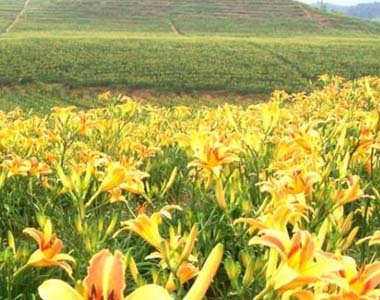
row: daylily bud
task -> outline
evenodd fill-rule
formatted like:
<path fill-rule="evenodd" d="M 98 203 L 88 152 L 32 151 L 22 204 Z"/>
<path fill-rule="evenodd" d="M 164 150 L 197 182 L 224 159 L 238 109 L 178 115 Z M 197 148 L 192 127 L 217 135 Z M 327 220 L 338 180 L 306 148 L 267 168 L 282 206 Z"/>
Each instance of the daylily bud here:
<path fill-rule="evenodd" d="M 343 244 L 342 249 L 344 251 L 348 249 L 351 245 L 357 234 L 359 230 L 359 228 L 357 225 L 350 233 L 346 239 L 345 243 Z"/>
<path fill-rule="evenodd" d="M 202 300 L 208 289 L 218 269 L 221 262 L 223 256 L 224 248 L 223 244 L 218 244 L 212 251 L 208 257 L 203 267 L 193 285 L 183 300 Z"/>
<path fill-rule="evenodd" d="M 14 237 L 11 231 L 8 231 L 8 244 L 10 248 L 11 248 L 14 255 L 16 255 L 16 246 Z"/>
<path fill-rule="evenodd" d="M 180 261 L 182 261 L 187 260 L 191 253 L 194 247 L 195 242 L 198 234 L 198 224 L 194 224 L 190 233 L 188 237 L 187 238 L 185 246 L 182 253 Z"/>
<path fill-rule="evenodd" d="M 118 219 L 118 217 L 115 213 L 112 218 L 110 224 L 108 226 L 105 234 L 108 236 L 110 236 L 113 232 L 117 223 Z"/>
<path fill-rule="evenodd" d="M 225 191 L 224 191 L 222 183 L 220 179 L 218 181 L 217 179 L 215 190 L 217 202 L 220 208 L 222 208 L 224 211 L 227 207 L 227 205 L 225 201 Z"/>
<path fill-rule="evenodd" d="M 178 169 L 176 168 L 178 167 L 175 167 L 172 172 L 168 182 L 164 188 L 163 189 L 161 195 L 161 197 L 165 195 L 166 192 L 170 189 L 174 182 L 177 176 Z"/>
<path fill-rule="evenodd" d="M 351 228 L 352 225 L 353 213 L 352 211 L 349 215 L 348 213 L 348 215 L 344 221 L 344 222 L 341 229 L 341 234 L 344 235 L 348 233 Z"/>
<path fill-rule="evenodd" d="M 131 257 L 131 260 L 129 262 L 129 269 L 134 280 L 137 285 L 139 285 L 141 282 L 141 280 L 139 272 L 137 266 L 133 257 Z"/>
<path fill-rule="evenodd" d="M 98 220 L 98 225 L 97 223 L 98 227 L 98 232 L 102 232 L 103 231 L 104 223 L 104 218 L 102 217 L 101 216 Z"/>
<path fill-rule="evenodd" d="M 239 253 L 240 260 L 245 268 L 246 268 L 250 260 L 250 255 L 247 251 L 243 250 Z"/>
<path fill-rule="evenodd" d="M 230 257 L 228 257 L 224 262 L 224 267 L 228 277 L 232 282 L 236 281 L 241 272 L 241 268 L 238 262 L 236 262 Z"/>
<path fill-rule="evenodd" d="M 244 274 L 242 283 L 243 285 L 243 289 L 247 289 L 252 283 L 254 278 L 255 264 L 254 259 L 251 257 L 248 264 L 246 268 L 245 274 Z"/>
<path fill-rule="evenodd" d="M 79 216 L 75 219 L 75 227 L 77 231 L 79 234 L 83 234 L 84 232 L 83 225 L 82 227 L 82 222 Z"/>

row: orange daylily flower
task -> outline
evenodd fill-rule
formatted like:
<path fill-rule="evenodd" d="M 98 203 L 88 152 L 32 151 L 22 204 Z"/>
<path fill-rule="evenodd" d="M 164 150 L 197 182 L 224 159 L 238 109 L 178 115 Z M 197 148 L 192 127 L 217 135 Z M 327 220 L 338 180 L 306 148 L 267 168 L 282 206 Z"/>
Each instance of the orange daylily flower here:
<path fill-rule="evenodd" d="M 272 129 L 276 126 L 279 120 L 281 111 L 280 110 L 279 103 L 277 102 L 271 102 L 269 103 L 265 103 L 260 105 L 261 113 L 261 117 L 262 125 L 264 132 L 267 132 Z"/>
<path fill-rule="evenodd" d="M 135 300 L 145 300 L 149 299 L 160 300 L 173 300 L 166 289 L 160 286 L 153 284 L 144 285 L 138 288 L 124 299 L 123 292 L 125 288 L 125 281 L 124 272 L 125 268 L 122 257 L 122 254 L 117 250 L 113 256 L 108 250 L 102 250 L 91 259 L 90 267 L 88 269 L 88 275 L 81 286 L 75 289 L 63 281 L 55 279 L 51 279 L 46 281 L 38 287 L 38 292 L 42 300 Z M 183 300 L 202 300 L 219 267 L 223 256 L 224 248 L 222 244 L 218 244 L 211 252 L 206 261 L 195 282 L 186 295 Z"/>
<path fill-rule="evenodd" d="M 181 233 L 181 229 L 176 230 L 172 227 L 170 227 L 170 236 L 169 240 L 163 239 L 163 244 L 161 248 L 158 252 L 154 252 L 145 259 L 161 259 L 160 266 L 165 269 L 169 267 L 167 262 L 169 262 L 171 270 L 176 270 L 175 273 L 181 284 L 183 284 L 199 274 L 199 270 L 193 263 L 197 261 L 197 258 L 190 254 L 192 253 L 198 233 L 198 226 L 196 223 L 187 237 L 183 237 Z M 169 291 L 174 291 L 176 288 L 173 278 L 173 273 L 171 273 L 165 288 Z"/>
<path fill-rule="evenodd" d="M 175 209 L 182 210 L 180 206 L 172 205 L 163 207 L 160 212 L 153 213 L 150 217 L 143 213 L 138 215 L 136 219 L 129 220 L 122 223 L 123 228 L 118 231 L 115 236 L 122 231 L 127 230 L 133 231 L 154 247 L 158 250 L 161 250 L 161 244 L 164 240 L 161 236 L 159 232 L 159 225 L 161 224 L 163 216 L 171 219 L 170 211 Z"/>
<path fill-rule="evenodd" d="M 137 289 L 126 298 L 124 298 L 123 293 L 126 286 L 124 273 L 125 269 L 122 253 L 117 250 L 113 256 L 108 250 L 103 250 L 92 257 L 88 270 L 88 274 L 80 288 L 75 289 L 66 283 L 60 280 L 53 279 L 45 281 L 38 289 L 40 297 L 44 300 L 122 300 L 124 299 L 139 300 L 153 299 L 160 300 L 173 300 L 165 289 L 157 285 L 152 284 L 143 286 Z"/>
<path fill-rule="evenodd" d="M 3 167 L 8 171 L 7 176 L 8 177 L 20 175 L 23 176 L 27 176 L 31 168 L 29 161 L 23 159 L 18 156 L 14 155 L 11 159 L 4 160 L 2 164 Z"/>
<path fill-rule="evenodd" d="M 94 126 L 94 122 L 88 120 L 88 116 L 85 112 L 81 111 L 78 115 L 78 121 L 77 119 L 78 125 L 78 129 L 77 129 L 80 134 L 85 135 L 89 133 L 90 129 Z"/>
<path fill-rule="evenodd" d="M 306 214 L 308 207 L 300 204 L 294 203 L 284 204 L 278 204 L 270 211 L 262 215 L 257 218 L 239 218 L 234 221 L 234 225 L 235 224 L 243 223 L 249 225 L 248 232 L 249 234 L 253 234 L 257 231 L 268 229 L 273 229 L 285 232 L 288 224 L 292 224 L 294 227 L 298 227 L 298 223 L 302 220 L 307 220 Z"/>
<path fill-rule="evenodd" d="M 296 194 L 303 193 L 307 196 L 310 197 L 312 193 L 313 185 L 316 183 L 321 181 L 321 177 L 318 173 L 314 172 L 307 172 L 302 169 L 298 169 L 290 174 L 285 175 L 283 179 L 285 183 L 285 188 L 288 193 L 292 194 Z"/>
<path fill-rule="evenodd" d="M 187 282 L 191 279 L 195 277 L 199 274 L 199 269 L 192 264 L 190 263 L 184 263 L 180 265 L 177 272 L 179 276 L 180 282 L 182 284 L 186 283 Z"/>
<path fill-rule="evenodd" d="M 88 274 L 83 283 L 84 289 L 89 299 L 98 300 L 106 299 L 121 300 L 123 292 L 125 288 L 123 258 L 122 253 L 117 250 L 113 256 L 108 250 L 103 250 L 92 257 L 88 270 Z"/>
<path fill-rule="evenodd" d="M 122 228 L 126 230 L 131 230 L 139 235 L 156 249 L 160 249 L 163 239 L 159 232 L 159 227 L 158 227 L 161 222 L 161 218 L 159 215 L 155 214 L 150 217 L 144 214 L 139 214 L 136 219 L 127 221 L 121 224 L 126 227 Z"/>
<path fill-rule="evenodd" d="M 54 107 L 50 110 L 52 111 L 51 116 L 57 120 L 59 120 L 61 123 L 62 124 L 66 123 L 74 114 L 77 108 L 74 106 L 68 106 L 66 107 Z"/>
<path fill-rule="evenodd" d="M 111 194 L 110 203 L 119 202 L 125 202 L 126 200 L 125 196 L 123 196 L 121 188 L 118 188 L 118 187 L 109 191 L 110 196 Z"/>
<path fill-rule="evenodd" d="M 52 225 L 50 220 L 47 220 L 45 224 L 43 232 L 33 228 L 27 228 L 22 231 L 31 237 L 38 243 L 39 249 L 34 252 L 28 260 L 27 265 L 38 267 L 42 267 L 57 266 L 63 268 L 71 277 L 72 273 L 72 267 L 67 262 L 75 263 L 75 260 L 70 255 L 62 253 L 61 252 L 63 245 L 62 241 L 56 237 L 52 230 Z"/>
<path fill-rule="evenodd" d="M 360 244 L 366 241 L 369 241 L 369 246 L 376 245 L 380 244 L 380 231 L 376 230 L 373 235 L 369 236 L 359 240 L 356 244 Z"/>
<path fill-rule="evenodd" d="M 188 164 L 188 167 L 197 167 L 203 170 L 207 170 L 217 177 L 219 177 L 222 170 L 223 165 L 232 163 L 240 161 L 240 160 L 236 153 L 240 149 L 235 145 L 230 145 L 221 139 L 215 141 L 215 138 L 209 137 L 209 139 L 200 139 L 196 144 L 194 140 L 192 146 L 195 152 L 193 156 L 194 160 Z"/>
<path fill-rule="evenodd" d="M 333 260 L 324 256 L 318 255 L 314 242 L 309 232 L 305 231 L 299 231 L 290 239 L 287 233 L 274 230 L 263 230 L 261 236 L 255 237 L 248 243 L 251 245 L 257 244 L 270 247 L 280 256 L 280 263 L 276 264 L 277 258 L 267 264 L 278 266 L 270 275 L 270 285 L 281 293 L 311 284 L 323 279 L 323 276 L 332 272 L 336 272 L 340 270 L 341 266 Z"/>
<path fill-rule="evenodd" d="M 111 92 L 110 91 L 106 91 L 98 95 L 98 99 L 101 100 L 106 101 L 104 100 L 109 100 L 111 96 Z"/>
<path fill-rule="evenodd" d="M 102 192 L 111 190 L 123 183 L 125 179 L 125 174 L 126 170 L 120 163 L 114 162 L 115 163 L 110 163 L 107 170 L 106 175 L 101 184 L 99 190 Z"/>
<path fill-rule="evenodd" d="M 30 169 L 29 171 L 31 175 L 36 176 L 43 175 L 47 175 L 52 173 L 52 171 L 48 164 L 41 162 L 38 161 L 37 158 L 34 157 L 30 159 Z"/>
<path fill-rule="evenodd" d="M 123 164 L 119 162 L 111 162 L 108 166 L 105 176 L 99 188 L 86 204 L 87 207 L 91 205 L 98 195 L 103 192 L 112 192 L 119 188 L 127 191 L 134 194 L 144 194 L 144 184 L 142 180 L 150 175 L 146 173 L 136 169 L 132 166 L 129 168 Z"/>
<path fill-rule="evenodd" d="M 139 143 L 133 143 L 131 146 L 131 150 L 135 151 L 138 155 L 139 159 L 143 160 L 143 159 L 155 156 L 156 155 L 162 151 L 160 147 L 156 147 L 149 145 L 147 146 L 143 144 Z"/>
<path fill-rule="evenodd" d="M 337 203 L 341 205 L 343 205 L 354 201 L 364 196 L 364 193 L 362 189 L 361 191 L 360 184 L 360 178 L 358 175 L 354 175 L 349 178 L 348 188 L 344 190 L 339 190 L 337 194 Z"/>
<path fill-rule="evenodd" d="M 132 167 L 128 168 L 118 162 L 112 162 L 108 167 L 106 175 L 101 184 L 100 189 L 99 187 L 100 192 L 109 191 L 119 186 L 119 187 L 132 193 L 138 194 L 142 194 L 144 190 L 144 184 L 141 180 L 149 176 L 147 173 L 137 170 Z"/>
<path fill-rule="evenodd" d="M 170 236 L 168 240 L 164 239 L 160 234 L 159 230 L 159 226 L 162 222 L 162 217 L 171 218 L 170 211 L 174 209 L 181 210 L 179 206 L 172 205 L 170 206 L 166 206 L 159 212 L 154 214 L 150 217 L 144 214 L 140 214 L 136 219 L 127 221 L 121 224 L 126 226 L 118 231 L 129 230 L 134 232 L 140 236 L 157 250 L 146 257 L 146 259 L 160 259 L 160 266 L 164 269 L 169 268 L 171 272 L 165 288 L 169 291 L 174 291 L 176 288 L 174 281 L 174 273 L 182 285 L 197 275 L 199 270 L 193 263 L 197 261 L 196 257 L 192 256 L 191 253 L 194 247 L 198 232 L 198 227 L 196 223 L 187 237 L 182 236 L 180 226 L 177 230 L 173 227 L 170 227 L 169 233 Z"/>
<path fill-rule="evenodd" d="M 380 262 L 377 262 L 363 266 L 362 268 L 358 269 L 355 260 L 347 256 L 335 258 L 344 267 L 338 272 L 340 280 L 338 282 L 338 290 L 337 297 L 331 299 L 348 300 L 371 300 L 379 299 L 380 295 L 380 290 L 379 286 L 380 282 Z"/>
<path fill-rule="evenodd" d="M 124 182 L 120 184 L 120 188 L 133 194 L 137 194 L 140 195 L 144 193 L 144 184 L 142 180 L 143 179 L 150 176 L 149 175 L 148 173 L 137 170 L 131 170 L 126 173 L 126 177 Z"/>

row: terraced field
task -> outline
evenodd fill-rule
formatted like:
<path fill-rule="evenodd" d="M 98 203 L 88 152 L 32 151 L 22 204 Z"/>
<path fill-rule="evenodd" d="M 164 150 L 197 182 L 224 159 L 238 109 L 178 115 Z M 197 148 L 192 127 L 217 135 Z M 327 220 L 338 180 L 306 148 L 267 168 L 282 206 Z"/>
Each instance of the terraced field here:
<path fill-rule="evenodd" d="M 25 2 L 24 0 L 11 0 L 13 1 L 5 0 L 0 0 L 0 30 L 4 32 L 5 32 L 8 27 L 13 21 L 15 17 L 21 10 Z"/>
<path fill-rule="evenodd" d="M 364 75 L 380 75 L 380 63 L 377 58 L 379 46 L 380 24 L 340 17 L 317 10 L 295 1 L 285 0 L 179 0 L 175 1 L 167 0 L 38 0 L 20 1 L 0 0 L 0 12 L 12 6 L 13 10 L 6 19 L 2 16 L 3 32 L 0 36 L 0 84 L 6 85 L 13 84 L 37 83 L 92 87 L 140 89 L 151 89 L 180 92 L 205 91 L 216 91 L 258 94 L 269 94 L 275 89 L 283 89 L 289 92 L 311 90 L 310 81 L 315 81 L 320 74 L 328 72 L 352 79 Z"/>
<path fill-rule="evenodd" d="M 313 9 L 295 1 L 283 0 L 198 0 L 192 1 L 184 0 L 62 0 L 31 0 L 26 13 L 15 29 L 16 31 L 35 30 L 53 31 L 60 30 L 151 32 L 170 32 L 178 34 L 229 34 L 240 35 L 263 34 L 279 35 L 312 33 L 317 34 L 332 34 L 345 31 L 356 32 L 380 32 L 380 26 L 347 18 L 339 17 Z M 2 1 L 6 7 L 9 1 Z"/>

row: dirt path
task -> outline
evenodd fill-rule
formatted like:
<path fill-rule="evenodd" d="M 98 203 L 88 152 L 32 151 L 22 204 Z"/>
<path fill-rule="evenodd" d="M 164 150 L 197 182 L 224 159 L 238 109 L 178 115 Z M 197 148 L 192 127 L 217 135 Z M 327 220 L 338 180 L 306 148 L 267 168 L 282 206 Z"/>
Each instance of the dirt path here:
<path fill-rule="evenodd" d="M 323 27 L 328 25 L 330 24 L 330 20 L 326 18 L 318 18 L 318 25 L 319 27 Z"/>
<path fill-rule="evenodd" d="M 169 19 L 170 24 L 171 28 L 174 33 L 174 34 L 182 36 L 184 36 L 184 34 L 177 28 L 172 19 Z"/>
<path fill-rule="evenodd" d="M 312 16 L 309 10 L 308 10 L 304 8 L 302 8 L 304 15 L 305 19 L 309 20 L 313 20 Z"/>
<path fill-rule="evenodd" d="M 20 19 L 22 18 L 26 11 L 31 0 L 26 0 L 23 7 L 19 13 L 16 16 L 12 23 L 5 29 L 5 33 L 7 33 L 11 31 L 14 27 L 15 26 L 19 23 Z"/>

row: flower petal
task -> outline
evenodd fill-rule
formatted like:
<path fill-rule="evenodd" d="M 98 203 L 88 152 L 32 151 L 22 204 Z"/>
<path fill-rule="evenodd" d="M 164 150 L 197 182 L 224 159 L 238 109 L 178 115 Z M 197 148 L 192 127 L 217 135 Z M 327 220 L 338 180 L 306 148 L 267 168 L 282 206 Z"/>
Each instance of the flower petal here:
<path fill-rule="evenodd" d="M 170 295 L 167 290 L 160 286 L 153 284 L 148 284 L 150 285 L 145 285 L 137 289 L 126 298 L 124 299 L 127 300 L 145 300 L 149 299 L 160 300 L 173 300 L 173 299 Z"/>
<path fill-rule="evenodd" d="M 84 286 L 90 291 L 94 288 L 97 295 L 101 295 L 106 298 L 111 294 L 113 294 L 113 300 L 120 300 L 123 298 L 122 295 L 125 288 L 124 275 L 124 269 L 123 258 L 121 252 L 117 251 L 112 255 L 109 250 L 103 250 L 98 253 L 92 257 L 88 271 L 88 276 L 84 280 Z"/>
<path fill-rule="evenodd" d="M 71 286 L 64 282 L 60 280 L 55 279 L 51 279 L 44 282 L 40 286 L 39 285 L 38 292 L 40 296 L 43 300 L 84 300 L 80 295 L 79 293 L 74 290 Z"/>

